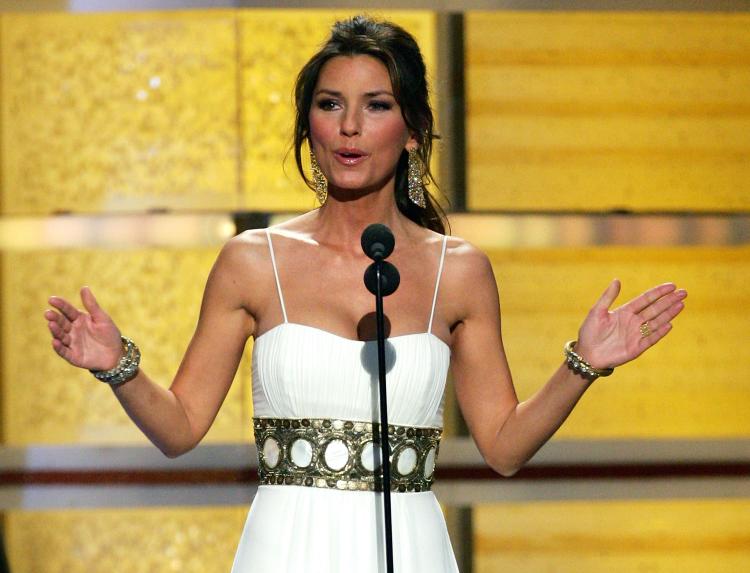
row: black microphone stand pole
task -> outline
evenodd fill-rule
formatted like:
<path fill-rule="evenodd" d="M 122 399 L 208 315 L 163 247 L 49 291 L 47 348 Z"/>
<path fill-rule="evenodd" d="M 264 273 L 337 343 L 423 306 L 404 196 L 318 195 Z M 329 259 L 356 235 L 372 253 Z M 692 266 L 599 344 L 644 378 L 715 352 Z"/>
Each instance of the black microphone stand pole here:
<path fill-rule="evenodd" d="M 361 241 L 363 250 L 374 262 L 365 270 L 364 279 L 366 287 L 376 298 L 376 313 L 379 385 L 380 423 L 380 437 L 382 457 L 382 482 L 384 505 L 384 517 L 387 573 L 394 573 L 392 528 L 390 448 L 388 426 L 384 320 L 383 297 L 392 294 L 399 287 L 400 277 L 395 266 L 384 260 L 393 251 L 395 243 L 394 236 L 387 226 L 380 224 L 374 224 L 367 227 L 362 234 Z"/>
<path fill-rule="evenodd" d="M 381 275 L 382 271 L 382 259 L 375 260 L 376 284 L 376 313 L 378 356 L 379 388 L 380 410 L 380 433 L 382 456 L 385 530 L 387 573 L 393 573 L 393 552 L 390 478 L 391 474 L 390 463 L 390 448 L 388 432 L 387 397 L 385 351 L 384 317 L 382 287 Z"/>

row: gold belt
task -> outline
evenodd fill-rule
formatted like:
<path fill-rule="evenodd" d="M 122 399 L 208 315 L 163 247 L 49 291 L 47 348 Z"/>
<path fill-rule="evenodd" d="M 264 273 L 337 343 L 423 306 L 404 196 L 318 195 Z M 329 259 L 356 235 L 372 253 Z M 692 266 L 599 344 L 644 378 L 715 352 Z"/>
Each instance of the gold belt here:
<path fill-rule="evenodd" d="M 254 419 L 254 430 L 259 459 L 259 482 L 264 485 L 295 485 L 346 490 L 383 491 L 380 467 L 381 456 L 379 424 L 375 423 L 332 419 L 313 419 L 259 418 Z M 389 424 L 388 430 L 391 458 L 391 490 L 397 492 L 430 491 L 442 430 L 437 428 L 424 428 Z"/>

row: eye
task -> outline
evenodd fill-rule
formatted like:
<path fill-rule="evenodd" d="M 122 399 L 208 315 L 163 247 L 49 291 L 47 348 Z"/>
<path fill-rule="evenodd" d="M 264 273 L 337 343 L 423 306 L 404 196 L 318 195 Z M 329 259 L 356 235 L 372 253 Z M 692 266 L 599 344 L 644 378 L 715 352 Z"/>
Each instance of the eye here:
<path fill-rule="evenodd" d="M 369 104 L 370 108 L 376 111 L 386 111 L 392 109 L 393 105 L 390 101 L 376 100 L 372 100 Z"/>
<path fill-rule="evenodd" d="M 330 111 L 336 109 L 339 105 L 337 101 L 333 99 L 328 98 L 326 99 L 322 99 L 317 101 L 317 107 L 322 110 L 326 111 Z"/>

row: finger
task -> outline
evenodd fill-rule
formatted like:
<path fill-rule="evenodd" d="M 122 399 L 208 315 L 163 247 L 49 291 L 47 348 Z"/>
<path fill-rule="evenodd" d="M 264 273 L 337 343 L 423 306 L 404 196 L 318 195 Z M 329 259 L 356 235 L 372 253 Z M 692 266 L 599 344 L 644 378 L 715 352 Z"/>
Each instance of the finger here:
<path fill-rule="evenodd" d="M 51 296 L 48 302 L 53 306 L 59 310 L 66 318 L 72 322 L 80 315 L 80 311 L 71 304 L 64 299 L 60 298 L 61 297 Z"/>
<path fill-rule="evenodd" d="M 93 293 L 88 286 L 84 286 L 80 292 L 81 298 L 84 306 L 94 320 L 102 319 L 107 317 L 107 315 L 100 307 Z"/>
<path fill-rule="evenodd" d="M 653 303 L 645 308 L 639 313 L 643 321 L 650 321 L 657 317 L 674 305 L 679 304 L 687 295 L 686 291 L 682 290 L 678 290 L 657 300 Z"/>
<path fill-rule="evenodd" d="M 48 321 L 48 328 L 53 337 L 60 339 L 64 333 L 62 329 L 56 322 L 52 321 Z"/>
<path fill-rule="evenodd" d="M 649 328 L 653 331 L 656 330 L 666 323 L 670 323 L 684 308 L 684 303 L 680 302 L 677 302 L 664 310 L 664 311 L 654 318 L 648 321 Z"/>
<path fill-rule="evenodd" d="M 635 314 L 639 314 L 647 307 L 662 297 L 677 289 L 675 283 L 664 283 L 648 290 L 624 305 L 623 308 Z"/>
<path fill-rule="evenodd" d="M 642 353 L 667 335 L 672 330 L 672 324 L 668 322 L 656 328 L 647 336 L 640 339 L 638 345 L 639 354 Z"/>
<path fill-rule="evenodd" d="M 53 337 L 56 338 L 64 343 L 65 332 L 57 323 L 53 322 L 48 322 L 48 328 Z"/>
<path fill-rule="evenodd" d="M 65 332 L 57 323 L 53 322 L 48 322 L 48 327 L 50 331 L 54 338 L 58 340 L 66 346 L 70 346 L 71 339 L 70 335 Z"/>
<path fill-rule="evenodd" d="M 618 279 L 614 279 L 607 288 L 596 303 L 595 307 L 606 309 L 608 310 L 615 300 L 619 294 L 621 288 L 621 284 Z"/>
<path fill-rule="evenodd" d="M 61 326 L 66 320 L 61 314 L 50 309 L 47 309 L 44 313 L 45 319 L 49 322 L 55 322 Z"/>
<path fill-rule="evenodd" d="M 52 339 L 52 345 L 53 349 L 58 355 L 67 360 L 68 358 L 69 348 L 65 346 L 57 339 Z"/>
<path fill-rule="evenodd" d="M 61 314 L 48 309 L 44 314 L 45 318 L 47 319 L 48 323 L 55 323 L 59 328 L 65 332 L 70 332 L 72 328 L 72 323 L 69 321 Z"/>
<path fill-rule="evenodd" d="M 56 323 L 62 330 L 66 332 L 70 332 L 72 328 L 72 323 L 68 320 L 61 314 L 53 311 L 49 311 L 44 314 L 48 321 L 52 321 Z"/>

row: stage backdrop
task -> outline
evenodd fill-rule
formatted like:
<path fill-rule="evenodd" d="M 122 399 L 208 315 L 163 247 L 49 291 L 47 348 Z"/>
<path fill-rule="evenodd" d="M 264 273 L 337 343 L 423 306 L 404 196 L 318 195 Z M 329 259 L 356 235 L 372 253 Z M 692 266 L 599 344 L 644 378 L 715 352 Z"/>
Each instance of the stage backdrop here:
<path fill-rule="evenodd" d="M 750 19 L 746 14 L 470 12 L 464 19 L 468 224 L 455 228 L 488 250 L 499 283 L 505 339 L 520 398 L 528 397 L 560 362 L 562 343 L 575 336 L 578 322 L 612 277 L 623 279 L 625 299 L 655 283 L 672 279 L 689 290 L 688 308 L 676 330 L 659 350 L 593 386 L 558 436 L 592 441 L 604 438 L 747 438 L 750 434 L 750 351 L 747 346 L 750 263 L 747 236 L 718 236 L 732 225 L 697 227 L 685 244 L 674 244 L 669 225 L 649 224 L 640 229 L 650 244 L 599 245 L 595 225 L 575 225 L 559 236 L 549 218 L 525 227 L 503 226 L 477 213 L 540 213 L 663 212 L 673 215 L 748 213 L 750 198 Z M 51 350 L 42 312 L 51 293 L 77 300 L 78 287 L 89 284 L 121 327 L 144 348 L 144 369 L 168 386 L 196 324 L 202 288 L 236 210 L 278 213 L 313 208 L 314 195 L 301 184 L 287 153 L 291 139 L 291 90 L 295 74 L 341 12 L 309 10 L 196 10 L 188 11 L 96 14 L 0 14 L 0 211 L 3 231 L 0 276 L 3 445 L 145 443 L 105 386 L 61 363 Z M 474 508 L 475 571 L 740 571 L 750 568 L 747 499 L 599 501 L 593 491 L 590 500 L 491 504 Z M 29 573 L 123 571 L 228 571 L 246 511 L 245 507 L 143 507 L 126 510 L 9 511 L 5 516 L 6 543 L 15 571 Z M 250 341 L 235 383 L 207 439 L 212 442 L 251 441 Z M 385 12 L 415 34 L 423 49 L 434 86 L 451 79 L 437 77 L 438 16 L 433 12 Z M 114 244 L 101 238 L 124 220 L 156 213 L 164 217 L 161 232 L 143 227 Z M 224 216 L 208 234 L 176 220 L 196 213 L 205 219 Z M 587 246 L 570 246 L 570 233 Z M 624 224 L 640 226 L 637 216 Z"/>

